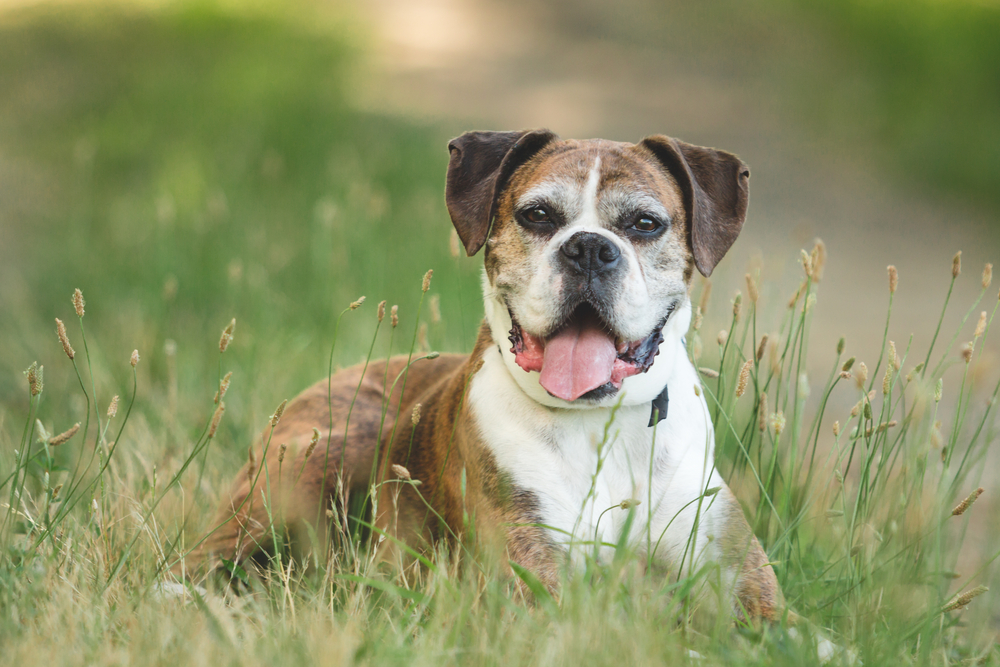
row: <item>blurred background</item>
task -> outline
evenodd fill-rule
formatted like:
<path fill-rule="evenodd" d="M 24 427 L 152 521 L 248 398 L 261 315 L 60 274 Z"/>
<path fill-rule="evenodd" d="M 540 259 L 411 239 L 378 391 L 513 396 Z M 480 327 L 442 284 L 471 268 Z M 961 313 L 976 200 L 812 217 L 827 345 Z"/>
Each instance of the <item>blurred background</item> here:
<path fill-rule="evenodd" d="M 563 136 L 633 141 L 658 132 L 736 152 L 752 167 L 751 209 L 745 231 L 717 272 L 706 330 L 728 326 L 730 301 L 747 271 L 760 271 L 764 328 L 776 326 L 802 275 L 797 252 L 823 237 L 830 257 L 821 288 L 811 346 L 832 356 L 838 336 L 847 335 L 847 353 L 872 362 L 880 351 L 887 300 L 886 264 L 897 264 L 901 276 L 888 337 L 926 351 L 949 283 L 952 254 L 962 249 L 965 272 L 956 286 L 949 321 L 957 322 L 979 292 L 982 264 L 1000 257 L 1000 4 L 992 0 L 723 0 L 695 3 L 666 0 L 552 0 L 370 0 L 366 2 L 192 0 L 115 2 L 0 0 L 0 436 L 11 442 L 22 427 L 28 399 L 20 371 L 36 359 L 47 367 L 42 419 L 56 432 L 83 417 L 75 376 L 54 335 L 53 318 L 72 319 L 71 292 L 79 286 L 89 301 L 85 321 L 100 403 L 130 388 L 129 353 L 140 349 L 140 404 L 128 437 L 155 440 L 169 456 L 186 448 L 209 414 L 219 372 L 218 334 L 235 317 L 236 337 L 221 366 L 235 372 L 219 455 L 236 465 L 248 438 L 279 402 L 324 375 L 337 313 L 361 294 L 369 303 L 344 318 L 334 358 L 343 365 L 362 359 L 371 345 L 377 300 L 399 303 L 401 323 L 391 351 L 408 350 L 414 335 L 422 274 L 432 267 L 440 320 L 424 305 L 427 346 L 443 350 L 469 350 L 480 318 L 479 260 L 452 256 L 443 193 L 447 140 L 469 129 L 550 128 Z M 992 386 L 997 358 L 987 349 L 983 365 Z M 387 327 L 375 344 L 375 357 L 391 350 Z M 83 345 L 75 321 L 69 331 L 79 352 Z"/>

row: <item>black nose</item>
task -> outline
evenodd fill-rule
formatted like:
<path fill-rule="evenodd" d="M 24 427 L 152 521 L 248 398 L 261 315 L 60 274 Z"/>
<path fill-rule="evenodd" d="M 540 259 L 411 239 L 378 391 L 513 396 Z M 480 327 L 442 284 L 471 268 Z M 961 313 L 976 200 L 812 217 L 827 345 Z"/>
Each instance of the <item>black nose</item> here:
<path fill-rule="evenodd" d="M 571 237 L 562 245 L 561 250 L 563 260 L 572 270 L 588 274 L 601 274 L 612 270 L 618 265 L 621 253 L 618 247 L 608 238 L 600 234 L 588 232 L 578 232 Z"/>

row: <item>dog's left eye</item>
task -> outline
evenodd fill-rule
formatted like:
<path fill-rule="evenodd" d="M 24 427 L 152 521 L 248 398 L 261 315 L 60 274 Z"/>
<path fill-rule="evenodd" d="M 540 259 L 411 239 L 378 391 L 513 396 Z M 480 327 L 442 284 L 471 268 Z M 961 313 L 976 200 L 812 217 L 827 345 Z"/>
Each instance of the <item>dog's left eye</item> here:
<path fill-rule="evenodd" d="M 631 228 L 636 231 L 647 234 L 657 231 L 661 226 L 658 220 L 650 216 L 640 216 L 632 223 Z"/>

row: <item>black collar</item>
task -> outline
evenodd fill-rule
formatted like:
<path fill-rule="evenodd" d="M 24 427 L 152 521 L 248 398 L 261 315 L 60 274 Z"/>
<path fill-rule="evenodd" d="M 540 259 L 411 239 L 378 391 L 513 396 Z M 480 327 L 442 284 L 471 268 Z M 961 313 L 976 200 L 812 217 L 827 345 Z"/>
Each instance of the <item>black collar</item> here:
<path fill-rule="evenodd" d="M 650 420 L 648 426 L 652 427 L 666 418 L 669 404 L 668 387 L 666 384 L 660 394 L 652 400 Z"/>

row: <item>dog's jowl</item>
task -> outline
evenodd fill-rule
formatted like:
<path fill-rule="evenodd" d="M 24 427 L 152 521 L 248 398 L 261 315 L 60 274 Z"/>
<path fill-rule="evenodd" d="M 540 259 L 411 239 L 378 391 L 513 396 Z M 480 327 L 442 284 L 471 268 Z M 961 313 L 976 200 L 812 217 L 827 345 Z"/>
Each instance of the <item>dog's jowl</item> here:
<path fill-rule="evenodd" d="M 714 431 L 698 378 L 683 342 L 692 317 L 688 292 L 695 269 L 708 277 L 741 231 L 748 203 L 748 168 L 734 155 L 657 135 L 636 143 L 562 140 L 545 130 L 523 132 L 470 132 L 450 142 L 446 203 L 458 236 L 470 256 L 482 251 L 485 318 L 471 356 L 445 355 L 407 365 L 404 357 L 351 368 L 318 383 L 289 404 L 280 423 L 257 442 L 289 443 L 280 467 L 275 446 L 265 453 L 268 476 L 240 474 L 217 515 L 223 525 L 205 541 L 200 557 L 239 560 L 270 546 L 271 518 L 282 521 L 282 533 L 324 536 L 330 525 L 326 510 L 342 504 L 344 494 L 378 491 L 376 525 L 394 538 L 382 542 L 387 553 L 400 541 L 417 548 L 467 532 L 470 516 L 477 540 L 494 545 L 554 590 L 562 567 L 600 544 L 617 543 L 628 522 L 633 551 L 671 573 L 715 562 L 732 611 L 737 617 L 771 618 L 782 611 L 776 579 L 737 502 L 714 468 Z M 405 394 L 387 395 L 396 376 L 406 372 Z M 420 486 L 388 482 L 407 472 Z M 624 501 L 631 511 L 601 512 Z M 420 403 L 420 416 L 411 430 L 411 412 Z M 309 448 L 318 427 L 320 447 Z M 266 482 L 269 507 L 260 500 Z"/>

